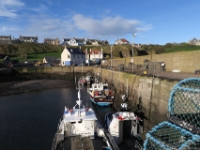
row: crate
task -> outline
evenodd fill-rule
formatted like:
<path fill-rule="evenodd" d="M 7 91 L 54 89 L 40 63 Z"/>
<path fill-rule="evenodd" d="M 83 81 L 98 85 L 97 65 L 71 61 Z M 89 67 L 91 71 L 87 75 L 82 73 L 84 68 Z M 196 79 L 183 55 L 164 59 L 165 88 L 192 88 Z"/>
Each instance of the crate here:
<path fill-rule="evenodd" d="M 200 136 L 192 133 L 176 125 L 169 122 L 165 121 L 154 127 L 151 131 L 146 134 L 146 139 L 143 146 L 143 150 L 199 150 L 200 148 Z"/>
<path fill-rule="evenodd" d="M 168 106 L 168 120 L 190 131 L 195 134 L 199 134 L 200 136 L 200 78 L 189 78 L 181 81 L 174 86 L 172 91 L 170 95 Z"/>

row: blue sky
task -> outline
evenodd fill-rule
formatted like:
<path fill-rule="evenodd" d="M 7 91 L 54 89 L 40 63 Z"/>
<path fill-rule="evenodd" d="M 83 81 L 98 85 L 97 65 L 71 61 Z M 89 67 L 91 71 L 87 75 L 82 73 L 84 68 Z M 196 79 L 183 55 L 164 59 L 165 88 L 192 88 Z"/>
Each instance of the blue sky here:
<path fill-rule="evenodd" d="M 104 40 L 108 40 L 112 44 L 119 38 L 125 38 L 130 42 L 145 44 L 158 44 L 162 45 L 168 43 L 174 43 L 187 42 L 193 38 L 200 39 L 200 22 L 199 18 L 200 14 L 199 7 L 200 9 L 200 1 L 196 0 L 140 0 L 142 1 L 136 0 L 0 0 L 0 35 L 12 35 L 12 37 L 19 38 L 19 35 L 26 36 L 38 36 L 39 42 L 43 42 L 44 38 L 59 38 L 62 43 L 63 38 L 70 38 L 74 37 L 81 38 L 92 38 Z M 133 32 L 137 37 L 132 37 Z"/>

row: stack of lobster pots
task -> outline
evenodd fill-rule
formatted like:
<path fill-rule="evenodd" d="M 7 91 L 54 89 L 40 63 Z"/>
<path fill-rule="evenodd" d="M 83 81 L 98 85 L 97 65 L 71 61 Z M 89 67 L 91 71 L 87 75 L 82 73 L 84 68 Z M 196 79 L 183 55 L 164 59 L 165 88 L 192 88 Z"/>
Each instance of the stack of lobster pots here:
<path fill-rule="evenodd" d="M 181 81 L 174 86 L 170 94 L 168 106 L 168 121 L 163 122 L 152 128 L 146 135 L 146 139 L 143 145 L 143 150 L 170 150 L 174 149 L 181 150 L 200 150 L 200 78 L 189 78 Z"/>

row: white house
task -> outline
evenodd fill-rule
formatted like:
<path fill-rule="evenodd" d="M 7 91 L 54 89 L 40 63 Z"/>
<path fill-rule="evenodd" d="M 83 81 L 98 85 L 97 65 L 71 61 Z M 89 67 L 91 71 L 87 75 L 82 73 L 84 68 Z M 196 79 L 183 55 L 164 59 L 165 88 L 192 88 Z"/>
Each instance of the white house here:
<path fill-rule="evenodd" d="M 86 48 L 85 52 L 87 61 L 88 60 L 90 60 L 95 61 L 95 62 L 103 59 L 103 49 L 99 50 L 100 49 L 90 49 L 88 53 L 88 51 Z"/>
<path fill-rule="evenodd" d="M 123 38 L 119 39 L 117 39 L 114 44 L 129 44 L 129 41 Z"/>
<path fill-rule="evenodd" d="M 61 54 L 61 65 L 64 66 L 68 66 L 77 64 L 77 65 L 85 63 L 85 54 L 81 49 L 75 48 L 69 48 L 69 49 L 65 47 L 62 53 Z"/>
<path fill-rule="evenodd" d="M 85 45 L 85 43 L 86 43 L 84 38 L 74 38 L 74 37 L 67 42 L 70 46 L 74 46 Z"/>
<path fill-rule="evenodd" d="M 68 38 L 63 38 L 63 43 L 60 44 L 63 45 L 69 45 L 68 42 L 72 39 Z"/>

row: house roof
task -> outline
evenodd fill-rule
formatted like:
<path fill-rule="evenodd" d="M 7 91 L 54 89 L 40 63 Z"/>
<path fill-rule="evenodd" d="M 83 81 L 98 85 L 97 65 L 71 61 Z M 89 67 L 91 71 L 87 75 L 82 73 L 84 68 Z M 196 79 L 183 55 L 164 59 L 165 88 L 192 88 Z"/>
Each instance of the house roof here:
<path fill-rule="evenodd" d="M 67 49 L 70 53 L 71 54 L 85 54 L 81 49 L 75 48 L 70 48 L 68 49 Z"/>
<path fill-rule="evenodd" d="M 3 60 L 7 60 L 11 61 L 12 60 L 8 57 L 10 56 L 5 56 Z"/>
<path fill-rule="evenodd" d="M 129 43 L 129 41 L 123 38 L 119 40 L 123 41 L 121 42 L 125 42 Z"/>
<path fill-rule="evenodd" d="M 101 50 L 95 49 L 94 49 L 90 51 L 90 54 L 99 54 L 100 51 L 101 53 Z"/>
<path fill-rule="evenodd" d="M 83 38 L 78 38 L 72 37 L 78 42 L 84 42 L 86 40 Z"/>
<path fill-rule="evenodd" d="M 57 60 L 55 57 L 44 57 L 44 58 L 48 63 L 53 62 Z"/>
<path fill-rule="evenodd" d="M 87 39 L 87 41 L 92 42 L 99 41 L 96 39 Z"/>
<path fill-rule="evenodd" d="M 28 39 L 33 38 L 34 39 L 38 39 L 38 37 L 36 36 L 21 36 L 21 34 L 19 38 L 22 39 Z"/>
<path fill-rule="evenodd" d="M 60 39 L 57 38 L 55 39 L 45 38 L 44 41 L 55 41 Z"/>
<path fill-rule="evenodd" d="M 101 50 L 95 49 L 91 50 L 92 51 L 88 50 L 90 53 L 91 54 L 100 54 L 98 53 L 102 51 Z M 85 53 L 86 53 L 86 50 L 82 51 Z"/>
<path fill-rule="evenodd" d="M 70 41 L 72 39 L 70 38 L 63 38 L 64 43 L 66 41 Z"/>
<path fill-rule="evenodd" d="M 0 37 L 7 38 L 11 38 L 11 34 L 10 36 L 0 35 Z"/>

